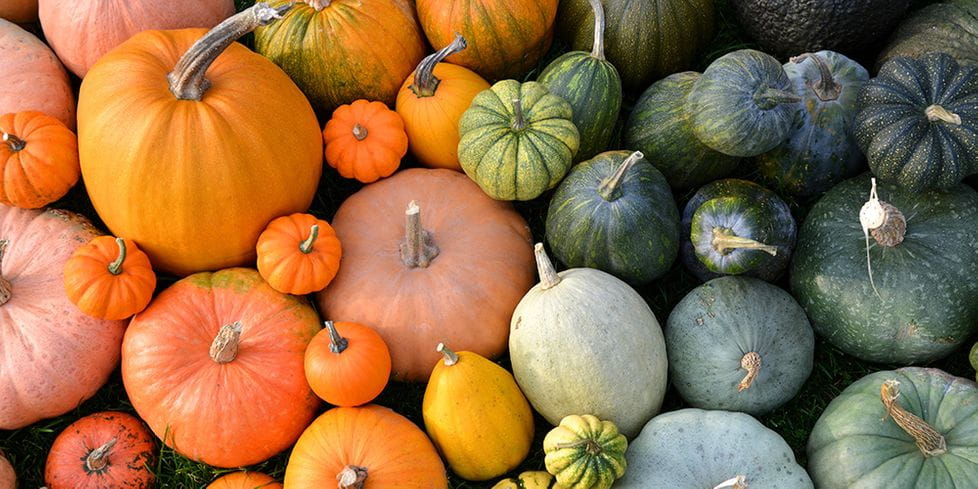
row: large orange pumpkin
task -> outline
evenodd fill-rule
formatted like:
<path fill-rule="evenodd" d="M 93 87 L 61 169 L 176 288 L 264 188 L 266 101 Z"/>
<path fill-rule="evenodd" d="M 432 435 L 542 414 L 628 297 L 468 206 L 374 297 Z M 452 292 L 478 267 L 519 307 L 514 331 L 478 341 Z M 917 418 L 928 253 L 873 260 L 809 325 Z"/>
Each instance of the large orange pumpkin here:
<path fill-rule="evenodd" d="M 62 284 L 62 271 L 65 263 L 76 249 L 97 235 L 97 231 L 81 216 L 64 211 L 49 210 L 44 212 L 0 206 L 0 237 L 7 242 L 0 253 L 0 391 L 0 430 L 16 429 L 46 418 L 66 413 L 94 394 L 104 383 L 118 362 L 120 346 L 125 326 L 124 322 L 99 320 L 85 315 L 69 301 Z"/>
<path fill-rule="evenodd" d="M 308 209 L 322 172 L 322 142 L 318 123 L 308 102 L 288 76 L 268 60 L 231 40 L 254 26 L 274 19 L 277 13 L 260 3 L 220 24 L 205 37 L 202 29 L 141 32 L 106 55 L 91 69 L 81 85 L 79 111 L 79 147 L 82 176 L 95 209 L 115 235 L 135 240 L 149 256 L 157 269 L 182 275 L 243 264 L 255 259 L 255 246 L 260 233 L 272 218 Z"/>
<path fill-rule="evenodd" d="M 75 103 L 67 73 L 54 53 L 42 42 L 33 35 L 13 23 L 0 19 L 0 101 L 0 114 L 33 110 L 43 112 L 56 118 L 72 129 L 76 128 L 75 111 Z"/>
<path fill-rule="evenodd" d="M 277 482 L 272 477 L 259 472 L 239 471 L 227 474 L 217 479 L 208 485 L 206 489 L 282 489 L 282 484 Z"/>
<path fill-rule="evenodd" d="M 48 489 L 97 489 L 106 488 L 149 489 L 153 487 L 155 480 L 156 445 L 154 437 L 139 419 L 127 413 L 107 411 L 93 414 L 82 418 L 69 425 L 56 438 L 49 452 L 45 466 L 44 476 Z"/>
<path fill-rule="evenodd" d="M 334 217 L 333 226 L 345 249 L 341 269 L 331 285 L 317 296 L 326 317 L 369 325 L 377 330 L 390 348 L 395 380 L 425 381 L 440 355 L 430 346 L 443 341 L 490 358 L 498 357 L 507 347 L 510 319 L 516 305 L 535 280 L 535 268 L 529 228 L 509 203 L 492 200 L 464 174 L 444 169 L 408 169 L 362 189 L 344 202 Z"/>
<path fill-rule="evenodd" d="M 166 444 L 186 457 L 219 467 L 239 467 L 260 462 L 289 447 L 311 420 L 319 402 L 305 380 L 303 364 L 305 348 L 320 328 L 317 315 L 304 299 L 275 291 L 252 269 L 234 268 L 211 273 L 199 273 L 180 280 L 159 295 L 146 310 L 136 316 L 129 325 L 122 348 L 122 377 L 129 399 L 137 412 Z"/>
<path fill-rule="evenodd" d="M 0 489 L 17 489 L 17 483 L 16 474 L 11 464 L 5 457 L 2 451 L 0 451 Z"/>
<path fill-rule="evenodd" d="M 3 0 L 0 4 L 0 18 L 8 20 L 12 22 L 24 24 L 33 22 L 38 19 L 38 0 Z"/>
<path fill-rule="evenodd" d="M 0 190 L 0 203 L 25 208 L 39 208 L 63 197 L 77 181 L 80 175 L 76 135 L 57 119 L 36 110 L 0 115 Z"/>

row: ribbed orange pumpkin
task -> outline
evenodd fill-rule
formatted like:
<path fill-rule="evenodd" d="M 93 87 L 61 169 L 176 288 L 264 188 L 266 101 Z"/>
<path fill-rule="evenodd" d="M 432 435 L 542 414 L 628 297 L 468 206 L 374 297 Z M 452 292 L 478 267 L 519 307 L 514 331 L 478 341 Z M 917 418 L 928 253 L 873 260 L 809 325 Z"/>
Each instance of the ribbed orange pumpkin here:
<path fill-rule="evenodd" d="M 113 233 L 136 241 L 152 260 L 155 268 L 181 275 L 253 262 L 258 235 L 273 218 L 308 209 L 322 172 L 322 140 L 317 120 L 307 100 L 285 73 L 266 59 L 232 40 L 256 25 L 273 20 L 277 13 L 260 3 L 222 23 L 205 36 L 204 30 L 146 31 L 131 38 L 95 63 L 81 85 L 79 109 L 79 147 L 82 176 L 94 207 Z"/>
<path fill-rule="evenodd" d="M 35 22 L 38 18 L 38 0 L 4 0 L 0 5 L 0 17 L 15 23 L 22 23 L 20 24 Z"/>
<path fill-rule="evenodd" d="M 23 208 L 39 208 L 63 197 L 77 181 L 80 176 L 76 135 L 57 119 L 37 111 L 26 111 L 0 115 L 0 176 L 0 203 Z"/>
<path fill-rule="evenodd" d="M 461 66 L 441 62 L 445 57 L 465 49 L 467 41 L 461 36 L 457 36 L 452 43 L 424 59 L 402 85 L 397 98 L 396 109 L 403 119 L 411 150 L 422 164 L 431 167 L 461 170 L 457 153 L 459 139 L 458 124 L 460 118 L 478 93 L 489 88 L 489 84 L 476 73 Z"/>
<path fill-rule="evenodd" d="M 156 286 L 156 278 L 148 258 L 133 241 L 109 236 L 99 236 L 76 250 L 64 266 L 64 285 L 68 298 L 85 314 L 102 319 L 125 319 L 145 309 L 151 299 Z"/>
<path fill-rule="evenodd" d="M 76 128 L 75 111 L 75 101 L 66 71 L 54 53 L 42 42 L 33 35 L 13 23 L 0 19 L 0 67 L 0 114 L 33 110 L 43 112 L 56 118 L 72 129 Z"/>
<path fill-rule="evenodd" d="M 146 427 L 138 418 L 126 413 L 107 411 L 93 414 L 82 418 L 69 425 L 56 438 L 47 457 L 44 476 L 48 489 L 94 489 L 105 488 L 150 489 L 155 483 L 156 440 Z"/>
<path fill-rule="evenodd" d="M 367 326 L 355 323 L 325 321 L 326 326 L 310 343 L 305 355 L 305 373 L 310 386 L 317 395 L 328 403 L 339 406 L 355 406 L 368 403 L 378 396 L 386 386 L 391 372 L 391 359 L 387 345 L 377 332 Z"/>
<path fill-rule="evenodd" d="M 273 219 L 259 237 L 257 248 L 257 267 L 260 274 L 274 289 L 284 293 L 301 295 L 323 290 L 335 276 L 339 268 L 342 251 L 341 245 L 329 223 L 309 214 L 297 213 Z"/>
<path fill-rule="evenodd" d="M 354 178 L 364 183 L 370 183 L 395 173 L 408 149 L 408 137 L 405 131 L 404 122 L 399 114 L 392 111 L 382 102 L 358 100 L 351 104 L 338 107 L 324 128 L 325 155 L 327 163 L 334 168 L 345 178 Z"/>
<path fill-rule="evenodd" d="M 259 472 L 239 471 L 227 474 L 217 479 L 208 485 L 206 489 L 282 489 L 282 484 L 277 482 L 272 477 Z"/>

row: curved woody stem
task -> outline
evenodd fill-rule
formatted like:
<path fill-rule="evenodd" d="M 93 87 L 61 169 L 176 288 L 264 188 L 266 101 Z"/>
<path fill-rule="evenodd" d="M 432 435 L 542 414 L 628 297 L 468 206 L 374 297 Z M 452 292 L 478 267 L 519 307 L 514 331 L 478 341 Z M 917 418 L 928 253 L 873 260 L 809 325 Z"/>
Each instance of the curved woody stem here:
<path fill-rule="evenodd" d="M 436 65 L 444 60 L 449 56 L 463 50 L 467 47 L 467 43 L 463 36 L 456 33 L 453 42 L 432 54 L 424 58 L 418 65 L 415 71 L 414 82 L 408 88 L 418 97 L 429 97 L 434 95 L 437 89 L 440 80 L 434 76 L 433 71 Z"/>

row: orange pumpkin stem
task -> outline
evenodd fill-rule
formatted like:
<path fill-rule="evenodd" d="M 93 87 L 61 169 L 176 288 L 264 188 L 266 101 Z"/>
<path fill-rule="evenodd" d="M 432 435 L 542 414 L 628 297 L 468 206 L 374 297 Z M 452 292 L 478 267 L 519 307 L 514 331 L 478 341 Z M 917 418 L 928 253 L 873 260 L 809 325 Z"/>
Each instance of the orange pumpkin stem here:
<path fill-rule="evenodd" d="M 433 75 L 433 71 L 436 65 L 451 55 L 459 52 L 463 50 L 467 47 L 467 43 L 463 36 L 456 33 L 453 42 L 441 49 L 423 59 L 418 65 L 415 72 L 414 83 L 408 87 L 418 98 L 434 96 L 440 80 Z"/>
<path fill-rule="evenodd" d="M 209 67 L 223 51 L 238 39 L 260 26 L 267 25 L 281 17 L 293 4 L 289 3 L 273 8 L 265 3 L 260 2 L 247 9 L 226 19 L 208 32 L 190 47 L 167 76 L 170 90 L 178 99 L 200 101 L 211 83 L 204 76 Z"/>
<path fill-rule="evenodd" d="M 406 210 L 405 241 L 401 243 L 400 248 L 401 258 L 405 265 L 412 268 L 426 268 L 440 252 L 433 240 L 431 233 L 422 228 L 420 217 L 420 208 L 415 201 L 411 201 Z"/>
<path fill-rule="evenodd" d="M 762 363 L 761 356 L 755 352 L 750 352 L 742 357 L 741 363 L 741 367 L 747 371 L 747 375 L 745 377 L 738 385 L 738 392 L 741 392 L 751 387 L 757 376 L 759 375 Z"/>
<path fill-rule="evenodd" d="M 592 49 L 591 56 L 600 60 L 605 60 L 604 43 L 604 33 L 606 22 L 603 7 L 601 0 L 589 0 L 593 11 L 595 20 L 593 45 Z"/>
<path fill-rule="evenodd" d="M 830 101 L 838 99 L 841 94 L 842 88 L 834 79 L 831 70 L 823 58 L 814 53 L 806 53 L 790 58 L 790 62 L 796 64 L 801 63 L 807 59 L 811 59 L 818 69 L 820 73 L 820 80 L 814 83 L 808 82 L 808 86 L 816 95 L 821 101 Z"/>
<path fill-rule="evenodd" d="M 242 324 L 237 320 L 236 322 L 222 326 L 212 343 L 209 352 L 211 359 L 217 363 L 224 364 L 231 362 L 236 358 L 240 342 L 240 337 L 242 330 Z"/>
<path fill-rule="evenodd" d="M 534 248 L 534 253 L 539 274 L 541 287 L 545 290 L 553 287 L 560 283 L 561 280 L 547 254 L 542 243 L 537 243 Z"/>
<path fill-rule="evenodd" d="M 336 477 L 338 484 L 338 489 L 363 489 L 368 475 L 368 471 L 366 467 L 351 465 L 347 465 Z"/>
<path fill-rule="evenodd" d="M 518 131 L 525 130 L 526 124 L 522 107 L 521 100 L 517 98 L 518 99 L 512 99 L 514 118 L 511 126 L 513 130 Z"/>
<path fill-rule="evenodd" d="M 26 142 L 15 135 L 4 132 L 2 132 L 2 140 L 7 143 L 11 150 L 15 152 L 24 149 L 26 146 Z"/>
<path fill-rule="evenodd" d="M 102 470 L 107 466 L 109 461 L 108 456 L 110 451 L 117 444 L 117 439 L 113 438 L 101 446 L 91 451 L 85 460 L 85 467 L 88 472 L 97 472 Z"/>
<path fill-rule="evenodd" d="M 356 123 L 353 128 L 352 132 L 357 141 L 362 141 L 367 138 L 368 132 L 366 128 L 359 123 Z"/>
<path fill-rule="evenodd" d="M 119 275 L 122 271 L 124 262 L 126 261 L 127 252 L 125 243 L 123 238 L 116 238 L 115 241 L 119 250 L 118 257 L 108 265 L 108 271 L 113 275 Z"/>
<path fill-rule="evenodd" d="M 336 329 L 333 321 L 325 321 L 325 326 L 330 336 L 330 344 L 329 348 L 332 353 L 339 354 L 347 349 L 349 344 L 348 340 L 340 335 Z"/>
<path fill-rule="evenodd" d="M 309 237 L 300 244 L 299 249 L 302 253 L 307 254 L 311 253 L 313 251 L 315 242 L 318 238 L 319 232 L 319 228 L 318 224 L 313 224 L 310 229 L 310 233 Z"/>
<path fill-rule="evenodd" d="M 322 10 L 327 7 L 331 4 L 331 0 L 306 0 L 304 1 L 318 12 Z"/>
<path fill-rule="evenodd" d="M 621 194 L 620 187 L 626 173 L 640 160 L 644 158 L 644 154 L 636 150 L 624 160 L 613 176 L 603 181 L 598 188 L 598 192 L 607 202 L 612 202 L 618 199 Z"/>
<path fill-rule="evenodd" d="M 9 281 L 4 278 L 0 272 L 0 306 L 8 302 L 12 296 L 12 287 Z M 0 265 L 2 265 L 2 260 L 6 252 L 9 242 L 8 240 L 4 239 L 0 241 Z"/>
<path fill-rule="evenodd" d="M 446 346 L 442 343 L 439 343 L 436 348 L 436 351 L 440 353 L 444 356 L 444 362 L 446 366 L 452 366 L 459 362 L 459 358 L 458 354 L 453 351 Z"/>

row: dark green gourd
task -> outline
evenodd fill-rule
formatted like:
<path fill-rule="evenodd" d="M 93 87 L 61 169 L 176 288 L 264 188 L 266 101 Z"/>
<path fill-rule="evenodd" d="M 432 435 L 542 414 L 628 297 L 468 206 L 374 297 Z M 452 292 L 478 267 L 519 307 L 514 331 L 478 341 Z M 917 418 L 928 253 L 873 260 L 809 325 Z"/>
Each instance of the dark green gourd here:
<path fill-rule="evenodd" d="M 941 52 L 951 55 L 962 65 L 978 66 L 978 0 L 952 0 L 948 2 L 929 5 L 912 14 L 902 22 L 890 39 L 888 45 L 879 56 L 877 67 L 896 57 L 918 57 L 928 53 Z"/>

